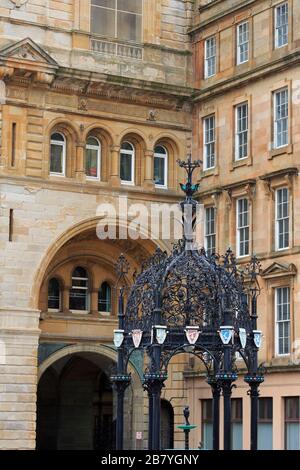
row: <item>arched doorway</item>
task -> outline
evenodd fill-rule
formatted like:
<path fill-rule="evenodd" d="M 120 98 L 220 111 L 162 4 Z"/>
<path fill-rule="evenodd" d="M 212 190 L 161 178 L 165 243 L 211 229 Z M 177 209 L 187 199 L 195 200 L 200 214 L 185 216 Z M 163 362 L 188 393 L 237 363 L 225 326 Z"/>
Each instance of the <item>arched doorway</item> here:
<path fill-rule="evenodd" d="M 95 450 L 114 449 L 115 436 L 113 412 L 113 392 L 109 378 L 108 361 L 101 362 L 101 356 L 86 353 L 69 355 L 57 361 L 49 367 L 42 376 L 38 385 L 37 404 L 37 450 Z"/>

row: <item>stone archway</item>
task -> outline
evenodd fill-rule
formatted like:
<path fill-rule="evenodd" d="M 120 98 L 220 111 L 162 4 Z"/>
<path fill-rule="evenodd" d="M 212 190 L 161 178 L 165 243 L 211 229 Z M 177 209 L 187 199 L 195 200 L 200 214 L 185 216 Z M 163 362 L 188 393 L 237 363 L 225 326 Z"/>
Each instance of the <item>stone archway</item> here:
<path fill-rule="evenodd" d="M 84 344 L 65 347 L 48 357 L 39 367 L 39 380 L 37 398 L 37 433 L 36 446 L 38 450 L 97 450 L 114 449 L 115 441 L 115 394 L 109 379 L 115 360 L 115 352 L 110 348 L 105 346 Z M 136 372 L 132 364 L 130 367 L 133 377 L 132 387 L 127 391 L 126 398 L 127 432 L 127 448 L 133 448 L 135 431 L 132 418 L 132 409 L 136 409 L 136 413 L 141 413 L 143 408 L 142 389 Z"/>

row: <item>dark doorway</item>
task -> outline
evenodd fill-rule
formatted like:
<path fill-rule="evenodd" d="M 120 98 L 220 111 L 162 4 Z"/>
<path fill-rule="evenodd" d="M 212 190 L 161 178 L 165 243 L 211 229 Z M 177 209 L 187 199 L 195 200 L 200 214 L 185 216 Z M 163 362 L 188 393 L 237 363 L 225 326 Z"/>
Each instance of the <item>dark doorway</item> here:
<path fill-rule="evenodd" d="M 85 358 L 76 355 L 61 360 L 49 367 L 40 380 L 38 388 L 37 411 L 37 450 L 95 450 L 114 449 L 113 402 L 112 388 L 107 375 L 93 362 Z"/>
<path fill-rule="evenodd" d="M 174 412 L 173 407 L 169 401 L 163 399 L 161 402 L 161 449 L 174 449 Z"/>

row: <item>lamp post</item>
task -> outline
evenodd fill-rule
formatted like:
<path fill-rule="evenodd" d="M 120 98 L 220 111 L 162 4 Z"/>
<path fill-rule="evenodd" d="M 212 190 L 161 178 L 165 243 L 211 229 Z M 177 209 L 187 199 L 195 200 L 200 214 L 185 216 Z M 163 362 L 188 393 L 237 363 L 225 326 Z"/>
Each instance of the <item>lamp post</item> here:
<path fill-rule="evenodd" d="M 161 392 L 167 378 L 169 362 L 176 354 L 189 353 L 199 357 L 207 371 L 207 381 L 211 388 L 213 399 L 213 446 L 216 451 L 220 447 L 220 395 L 222 391 L 224 402 L 224 450 L 231 450 L 231 399 L 232 387 L 238 376 L 235 365 L 236 353 L 240 352 L 247 368 L 245 380 L 250 386 L 251 412 L 251 448 L 257 448 L 257 418 L 258 388 L 263 379 L 258 370 L 257 355 L 262 333 L 257 330 L 256 298 L 259 292 L 258 287 L 252 288 L 251 312 L 245 299 L 248 293 L 244 275 L 241 271 L 231 250 L 227 250 L 224 256 L 208 256 L 203 249 L 199 249 L 193 241 L 197 203 L 193 198 L 198 189 L 199 185 L 191 183 L 194 170 L 200 167 L 201 161 L 193 161 L 190 156 L 186 162 L 179 161 L 179 166 L 187 171 L 187 183 L 180 185 L 186 196 L 181 204 L 184 226 L 188 230 L 168 254 L 158 249 L 142 267 L 141 272 L 135 276 L 127 297 L 126 308 L 124 304 L 124 288 L 120 289 L 119 300 L 119 329 L 115 330 L 114 339 L 118 354 L 117 373 L 112 377 L 118 394 L 117 409 L 117 449 L 123 449 L 124 390 L 128 387 L 131 377 L 126 373 L 132 352 L 138 348 L 148 360 L 143 376 L 143 385 L 148 394 L 149 410 L 149 427 L 148 444 L 149 450 L 160 450 Z M 125 276 L 129 277 L 129 266 L 122 254 L 118 267 L 119 278 L 124 280 Z M 252 259 L 248 271 L 248 276 L 257 283 L 258 265 L 256 258 Z M 185 433 L 185 446 L 189 446 L 188 438 L 190 430 L 187 417 L 186 424 L 181 428 Z"/>
<path fill-rule="evenodd" d="M 251 445 L 250 446 L 251 450 L 257 451 L 258 445 L 258 411 L 259 389 L 260 384 L 265 380 L 258 367 L 258 353 L 262 340 L 262 332 L 257 329 L 257 321 L 258 317 L 257 312 L 257 298 L 260 292 L 260 289 L 257 278 L 261 268 L 259 261 L 254 256 L 247 267 L 250 284 L 249 293 L 251 301 L 251 309 L 250 314 L 252 330 L 250 335 L 251 347 L 249 354 L 249 363 L 248 374 L 244 377 L 245 382 L 249 384 L 250 388 L 247 395 L 250 395 L 251 409 L 250 436 Z"/>

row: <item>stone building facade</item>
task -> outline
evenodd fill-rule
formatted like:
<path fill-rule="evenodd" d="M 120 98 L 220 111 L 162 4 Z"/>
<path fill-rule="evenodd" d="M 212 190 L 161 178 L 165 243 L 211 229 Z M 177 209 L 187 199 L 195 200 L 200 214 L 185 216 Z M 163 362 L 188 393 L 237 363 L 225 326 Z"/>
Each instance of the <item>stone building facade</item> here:
<path fill-rule="evenodd" d="M 101 241 L 96 234 L 100 203 L 112 204 L 118 212 L 119 196 L 128 197 L 128 204 L 162 202 L 167 204 L 179 201 L 177 157 L 185 157 L 191 146 L 191 107 L 189 103 L 191 78 L 191 54 L 187 29 L 192 14 L 192 2 L 174 1 L 117 2 L 113 1 L 65 0 L 56 2 L 0 0 L 1 149 L 0 166 L 1 190 L 1 283 L 0 306 L 1 323 L 0 448 L 5 449 L 71 449 L 112 448 L 115 413 L 114 398 L 109 379 L 117 355 L 112 342 L 113 329 L 117 327 L 115 282 L 115 264 L 122 251 L 136 270 L 158 245 L 166 248 L 166 243 L 146 240 Z M 144 396 L 140 379 L 142 368 L 140 356 L 130 365 L 134 383 L 126 398 L 126 448 L 144 447 L 143 440 L 136 440 L 136 432 L 142 433 L 142 439 L 147 440 L 147 422 L 143 419 Z M 154 183 L 154 154 L 157 149 L 164 154 L 163 180 Z M 169 397 L 177 396 L 178 372 L 170 377 Z M 99 31 L 99 22 L 104 29 L 113 17 L 113 31 Z M 166 402 L 166 420 L 170 419 L 170 404 Z M 181 408 L 174 398 L 171 404 Z"/>
<path fill-rule="evenodd" d="M 261 388 L 261 398 L 259 416 L 259 447 L 272 449 L 299 448 L 299 345 L 300 325 L 298 313 L 299 303 L 299 156 L 300 149 L 299 118 L 299 81 L 300 37 L 299 33 L 300 5 L 296 1 L 214 0 L 200 2 L 191 37 L 194 54 L 194 86 L 197 90 L 193 97 L 193 153 L 202 155 L 204 163 L 201 178 L 201 200 L 205 206 L 207 222 L 213 220 L 206 228 L 206 246 L 222 253 L 230 245 L 243 266 L 249 261 L 249 254 L 256 253 L 262 264 L 261 294 L 258 300 L 259 329 L 263 331 L 264 339 L 259 359 L 266 369 L 265 383 Z M 247 387 L 241 375 L 233 392 L 233 443 L 236 448 L 250 449 L 250 411 Z M 196 369 L 188 372 L 186 377 L 194 414 L 193 421 L 202 420 L 202 434 L 200 438 L 205 446 L 210 446 L 210 427 L 209 390 Z M 238 359 L 237 363 L 242 370 L 243 361 Z M 199 443 L 199 433 L 194 439 Z"/>
<path fill-rule="evenodd" d="M 181 196 L 177 185 L 183 178 L 175 162 L 190 152 L 204 158 L 200 194 L 207 219 L 205 239 L 206 248 L 223 252 L 230 244 L 244 265 L 253 251 L 261 258 L 263 268 L 262 293 L 259 300 L 260 325 L 265 337 L 260 356 L 268 371 L 262 393 L 260 429 L 269 437 L 263 445 L 279 449 L 296 444 L 288 439 L 299 430 L 300 381 L 296 355 L 299 324 L 297 317 L 299 248 L 298 165 L 299 142 L 298 79 L 300 8 L 296 1 L 239 0 L 109 0 L 0 0 L 0 251 L 0 449 L 74 449 L 111 448 L 114 434 L 115 398 L 108 379 L 117 356 L 111 341 L 116 322 L 115 262 L 123 252 L 136 270 L 157 246 L 167 250 L 170 244 L 162 240 L 100 240 L 96 233 L 101 203 L 114 205 L 121 227 L 128 227 L 119 210 L 120 198 L 127 196 L 129 203 L 177 203 Z M 210 393 L 200 366 L 189 357 L 179 356 L 172 361 L 162 401 L 164 447 L 182 447 L 182 433 L 175 428 L 182 423 L 182 407 L 191 405 L 191 420 L 200 426 L 193 434 L 193 448 L 210 447 Z M 129 364 L 134 381 L 126 397 L 126 448 L 143 448 L 147 440 L 146 400 L 140 381 L 142 364 L 138 353 Z M 242 377 L 234 394 L 234 444 L 249 449 L 249 405 Z"/>

